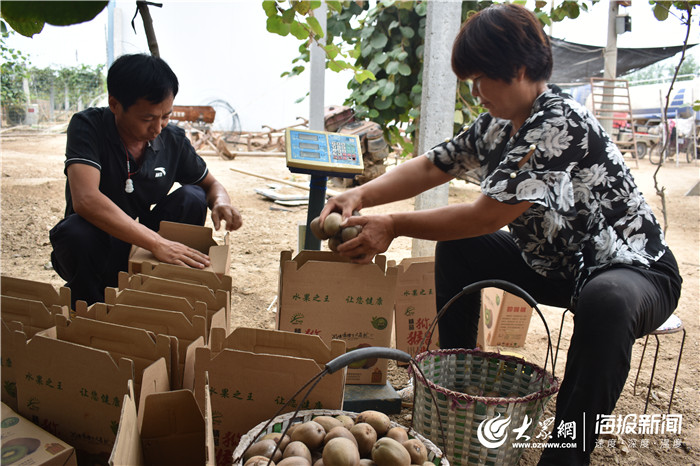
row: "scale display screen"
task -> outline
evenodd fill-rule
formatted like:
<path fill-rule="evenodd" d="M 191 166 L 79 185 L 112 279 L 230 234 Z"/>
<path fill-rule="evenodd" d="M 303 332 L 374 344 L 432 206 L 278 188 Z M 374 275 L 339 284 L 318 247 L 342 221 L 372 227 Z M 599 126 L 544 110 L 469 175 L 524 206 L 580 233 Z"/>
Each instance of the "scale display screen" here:
<path fill-rule="evenodd" d="M 364 168 L 362 160 L 360 141 L 357 135 L 293 129 L 286 129 L 286 155 L 288 168 L 294 172 L 338 176 L 352 176 L 362 173 Z"/>

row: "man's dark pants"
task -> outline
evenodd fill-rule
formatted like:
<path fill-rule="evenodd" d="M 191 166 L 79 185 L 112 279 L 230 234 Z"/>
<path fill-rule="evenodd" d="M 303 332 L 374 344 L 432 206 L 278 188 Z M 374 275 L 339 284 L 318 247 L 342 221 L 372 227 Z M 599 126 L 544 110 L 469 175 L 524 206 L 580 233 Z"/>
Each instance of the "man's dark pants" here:
<path fill-rule="evenodd" d="M 58 274 L 66 281 L 66 285 L 71 291 L 71 298 L 73 309 L 77 300 L 83 300 L 90 304 L 104 301 L 104 287 L 117 287 L 118 271 L 126 271 L 128 267 L 128 259 L 131 245 L 114 237 L 99 229 L 78 215 L 72 214 L 59 222 L 50 232 L 50 239 L 53 249 L 51 256 L 52 265 Z M 207 209 L 206 196 L 203 188 L 193 185 L 184 185 L 170 194 L 150 211 L 148 215 L 140 219 L 140 223 L 155 231 L 159 229 L 160 222 L 165 221 L 201 225 L 205 222 Z"/>

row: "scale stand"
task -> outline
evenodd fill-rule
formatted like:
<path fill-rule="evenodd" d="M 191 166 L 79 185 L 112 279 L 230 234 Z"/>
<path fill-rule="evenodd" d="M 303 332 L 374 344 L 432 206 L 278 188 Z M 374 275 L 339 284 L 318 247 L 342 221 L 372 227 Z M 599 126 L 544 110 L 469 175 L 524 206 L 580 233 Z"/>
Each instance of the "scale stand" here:
<path fill-rule="evenodd" d="M 319 215 L 325 204 L 327 180 L 328 176 L 350 178 L 362 173 L 364 169 L 359 136 L 354 135 L 299 129 L 286 129 L 285 133 L 287 166 L 291 172 L 311 175 L 306 227 L 304 238 L 304 249 L 311 250 L 320 250 L 320 240 L 310 233 L 309 225 L 311 221 Z"/>

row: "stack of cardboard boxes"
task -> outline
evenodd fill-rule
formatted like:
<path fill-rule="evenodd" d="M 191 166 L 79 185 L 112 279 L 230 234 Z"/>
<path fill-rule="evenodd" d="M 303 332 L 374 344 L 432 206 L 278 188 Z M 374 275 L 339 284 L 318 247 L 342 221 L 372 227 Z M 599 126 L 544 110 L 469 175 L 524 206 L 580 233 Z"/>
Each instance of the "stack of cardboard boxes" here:
<path fill-rule="evenodd" d="M 326 344 L 317 336 L 291 334 L 274 330 L 237 328 L 231 332 L 230 305 L 231 282 L 228 244 L 215 244 L 211 229 L 163 222 L 159 233 L 209 254 L 213 266 L 202 271 L 159 263 L 146 251 L 133 247 L 128 272 L 120 275 L 118 288 L 105 289 L 105 302 L 88 306 L 82 301 L 70 310 L 70 292 L 67 288 L 54 289 L 52 285 L 2 276 L 2 401 L 21 418 L 25 418 L 76 450 L 80 463 L 117 465 L 180 464 L 229 465 L 239 438 L 258 423 L 272 417 L 287 403 L 286 413 L 298 407 L 341 409 L 343 400 L 344 372 L 327 375 L 306 399 L 292 400 L 293 395 L 310 379 L 319 373 L 327 362 L 345 352 L 345 342 L 335 339 Z M 36 451 L 63 451 L 48 444 Z M 3 427 L 3 448 L 9 439 Z"/>
<path fill-rule="evenodd" d="M 230 248 L 227 241 L 217 245 L 209 228 L 163 222 L 159 234 L 209 254 L 213 265 L 203 271 L 159 263 L 148 251 L 133 247 L 127 272 L 120 274 L 118 287 L 105 289 L 105 302 L 88 306 L 82 301 L 70 310 L 70 291 L 64 287 L 57 290 L 47 284 L 2 276 L 2 402 L 16 414 L 57 437 L 36 451 L 64 451 L 50 446 L 62 442 L 74 448 L 80 461 L 112 465 L 183 464 L 229 465 L 240 438 L 260 422 L 295 409 L 342 409 L 345 384 L 387 384 L 388 361 L 371 359 L 354 362 L 347 370 L 325 376 L 310 394 L 296 392 L 322 371 L 326 363 L 348 351 L 367 346 L 395 347 L 412 355 L 437 346 L 437 332 L 427 335 L 435 316 L 433 259 L 429 258 L 407 259 L 397 266 L 379 255 L 371 265 L 353 264 L 334 253 L 323 251 L 302 251 L 293 258 L 290 250 L 280 253 L 277 330 L 242 328 L 231 322 Z M 496 328 L 506 311 L 493 311 L 491 326 Z"/>

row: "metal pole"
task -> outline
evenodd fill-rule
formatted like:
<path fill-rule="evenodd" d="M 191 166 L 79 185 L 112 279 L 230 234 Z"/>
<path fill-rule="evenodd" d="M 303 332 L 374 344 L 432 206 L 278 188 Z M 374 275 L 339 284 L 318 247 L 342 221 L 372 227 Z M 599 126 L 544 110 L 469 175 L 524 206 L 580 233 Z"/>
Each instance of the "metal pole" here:
<path fill-rule="evenodd" d="M 321 6 L 314 10 L 314 16 L 319 22 L 324 33 L 324 38 L 319 38 L 318 43 L 312 42 L 310 53 L 310 100 L 309 129 L 319 131 L 324 131 L 324 103 L 325 81 L 325 51 L 321 48 L 325 43 L 327 16 L 327 6 L 325 2 L 321 2 Z M 311 233 L 309 225 L 312 220 L 319 215 L 325 204 L 327 177 L 319 175 L 311 175 L 304 245 L 304 249 L 311 250 L 320 250 L 321 241 Z"/>

